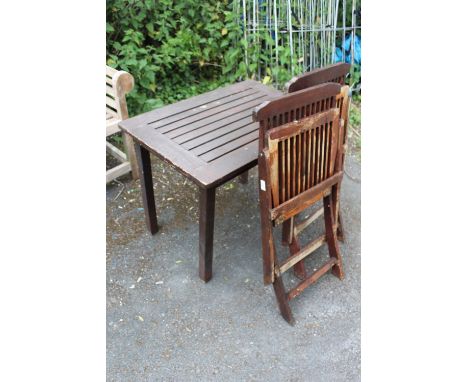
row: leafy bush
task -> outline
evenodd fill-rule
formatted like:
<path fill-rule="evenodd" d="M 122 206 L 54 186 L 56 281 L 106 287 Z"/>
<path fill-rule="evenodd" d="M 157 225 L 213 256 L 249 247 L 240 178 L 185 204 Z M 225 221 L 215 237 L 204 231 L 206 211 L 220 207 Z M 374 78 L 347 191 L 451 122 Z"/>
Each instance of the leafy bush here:
<path fill-rule="evenodd" d="M 231 11 L 228 1 L 164 0 L 107 0 L 107 21 L 106 25 L 107 39 L 107 64 L 129 72 L 135 77 L 135 90 L 130 93 L 127 100 L 130 114 L 133 115 L 213 89 L 227 82 L 232 82 L 244 73 L 238 72 L 238 64 L 242 59 L 240 49 L 236 48 L 241 32 L 235 19 L 236 15 Z"/>
<path fill-rule="evenodd" d="M 287 44 L 278 46 L 278 66 L 271 67 L 275 42 L 270 32 L 265 30 L 255 35 L 250 33 L 245 40 L 239 21 L 242 12 L 231 7 L 239 7 L 240 2 L 229 0 L 216 1 L 180 0 L 107 0 L 106 5 L 107 16 L 106 31 L 107 64 L 129 72 L 135 77 L 135 89 L 127 97 L 129 112 L 131 116 L 208 91 L 241 78 L 255 78 L 269 84 L 274 77 L 280 86 L 291 78 L 291 71 L 295 74 L 299 73 L 299 67 L 296 56 L 291 58 Z M 356 68 L 349 83 L 355 83 L 359 80 L 360 70 Z M 287 39 L 287 34 L 280 34 L 277 39 Z M 264 5 L 259 12 L 266 12 Z"/>

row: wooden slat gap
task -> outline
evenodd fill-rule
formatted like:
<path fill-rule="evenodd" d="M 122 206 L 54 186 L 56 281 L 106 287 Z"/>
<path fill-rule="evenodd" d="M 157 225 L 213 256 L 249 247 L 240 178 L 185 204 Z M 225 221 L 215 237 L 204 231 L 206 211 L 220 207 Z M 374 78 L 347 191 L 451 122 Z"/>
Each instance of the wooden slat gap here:
<path fill-rule="evenodd" d="M 256 89 L 248 88 L 240 92 L 228 94 L 228 95 L 206 103 L 201 103 L 196 106 L 192 106 L 182 111 L 180 111 L 174 114 L 171 114 L 156 120 L 148 122 L 146 123 L 149 125 L 163 121 L 165 119 L 171 118 L 178 115 L 183 117 L 169 122 L 164 122 L 164 127 L 182 120 L 186 118 L 192 117 L 204 112 L 213 110 L 219 107 L 241 99 L 247 97 L 259 94 L 266 95 Z M 249 90 L 255 90 L 253 93 L 234 99 L 225 103 L 219 102 L 221 100 L 238 94 Z M 185 115 L 184 114 L 189 112 L 192 111 L 192 113 Z M 211 104 L 215 107 L 207 107 Z M 199 108 L 201 110 L 195 110 Z M 202 106 L 207 106 L 203 108 Z"/>
<path fill-rule="evenodd" d="M 297 263 L 302 260 L 314 251 L 321 247 L 326 241 L 326 234 L 320 236 L 320 237 L 309 243 L 303 248 L 298 252 L 291 256 L 287 259 L 280 265 L 275 268 L 275 274 L 278 276 L 283 273 L 289 269 Z"/>
<path fill-rule="evenodd" d="M 294 228 L 294 235 L 296 235 L 296 236 L 321 216 L 324 214 L 324 208 L 322 207 L 316 211 L 310 216 L 304 220 L 296 224 Z"/>
<path fill-rule="evenodd" d="M 318 281 L 318 279 L 331 269 L 334 265 L 338 263 L 338 258 L 330 258 L 323 266 L 313 273 L 303 281 L 294 288 L 288 292 L 287 296 L 288 300 L 292 300 L 300 294 L 309 286 L 313 284 Z"/>
<path fill-rule="evenodd" d="M 212 108 L 200 111 L 200 112 L 185 116 L 181 118 L 168 123 L 163 126 L 158 126 L 154 127 L 156 131 L 161 128 L 165 129 L 169 126 L 175 123 L 182 121 L 182 120 L 191 118 L 200 114 L 204 112 L 210 112 L 218 108 L 218 107 L 222 107 L 228 105 L 225 103 Z M 213 115 L 209 115 L 207 116 L 200 116 L 200 118 L 190 121 L 182 125 L 178 125 L 175 127 L 167 129 L 169 130 L 164 130 L 164 134 L 180 129 L 188 125 L 190 125 L 196 122 L 201 121 Z M 247 100 L 234 106 L 236 107 L 241 106 L 248 103 L 270 97 L 265 94 L 259 93 L 261 96 L 257 98 Z M 230 109 L 228 108 L 225 109 L 218 112 L 228 111 Z M 149 123 L 152 124 L 153 122 Z"/>

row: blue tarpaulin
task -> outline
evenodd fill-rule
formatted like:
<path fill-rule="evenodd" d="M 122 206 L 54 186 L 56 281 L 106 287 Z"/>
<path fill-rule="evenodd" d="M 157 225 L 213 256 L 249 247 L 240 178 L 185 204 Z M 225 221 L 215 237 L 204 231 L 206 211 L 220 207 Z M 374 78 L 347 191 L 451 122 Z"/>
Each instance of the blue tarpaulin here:
<path fill-rule="evenodd" d="M 360 37 L 356 35 L 354 39 L 354 63 L 360 65 L 361 63 L 361 42 Z M 351 44 L 352 36 L 350 33 L 345 40 L 345 62 L 351 63 Z M 343 58 L 343 53 L 341 47 L 336 47 L 335 54 L 335 62 L 341 62 Z"/>

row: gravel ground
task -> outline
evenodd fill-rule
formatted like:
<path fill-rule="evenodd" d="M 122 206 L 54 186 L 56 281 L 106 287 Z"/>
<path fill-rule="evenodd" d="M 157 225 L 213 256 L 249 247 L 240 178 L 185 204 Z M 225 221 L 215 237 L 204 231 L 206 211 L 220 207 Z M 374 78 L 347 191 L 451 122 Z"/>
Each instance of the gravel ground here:
<path fill-rule="evenodd" d="M 341 246 L 344 263 L 345 279 L 340 281 L 329 273 L 290 304 L 297 323 L 293 327 L 287 324 L 279 313 L 272 287 L 263 285 L 257 181 L 257 169 L 251 170 L 248 185 L 242 185 L 236 179 L 217 190 L 214 246 L 213 277 L 207 285 L 198 278 L 198 196 L 196 186 L 154 157 L 153 165 L 156 199 L 160 231 L 153 237 L 146 231 L 138 181 L 132 181 L 128 175 L 107 186 L 107 380 L 113 381 L 360 381 L 360 275 L 361 265 L 360 228 L 360 165 L 356 159 L 348 157 L 342 191 L 342 209 L 347 240 Z M 305 261 L 309 269 L 319 265 L 328 257 L 325 246 Z M 303 236 L 310 239 L 324 231 L 321 222 L 303 232 Z M 287 287 L 298 281 L 292 276 L 284 279 Z M 277 244 L 281 233 L 276 230 Z M 281 256 L 287 253 L 281 248 Z"/>

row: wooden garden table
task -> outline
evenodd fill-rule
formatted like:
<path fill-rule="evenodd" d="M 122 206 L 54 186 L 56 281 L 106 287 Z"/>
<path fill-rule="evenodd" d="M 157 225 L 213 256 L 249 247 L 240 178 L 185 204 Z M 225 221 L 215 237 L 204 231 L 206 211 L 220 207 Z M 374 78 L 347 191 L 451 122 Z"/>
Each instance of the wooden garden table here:
<path fill-rule="evenodd" d="M 258 150 L 258 123 L 252 121 L 252 110 L 263 102 L 281 95 L 280 91 L 251 80 L 247 80 L 212 91 L 130 118 L 119 123 L 120 128 L 134 139 L 140 174 L 141 188 L 147 227 L 153 235 L 158 229 L 150 160 L 150 153 L 159 157 L 197 184 L 199 189 L 199 275 L 206 283 L 212 276 L 213 238 L 214 227 L 215 195 L 217 187 L 244 173 L 257 164 Z"/>

